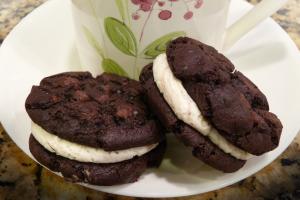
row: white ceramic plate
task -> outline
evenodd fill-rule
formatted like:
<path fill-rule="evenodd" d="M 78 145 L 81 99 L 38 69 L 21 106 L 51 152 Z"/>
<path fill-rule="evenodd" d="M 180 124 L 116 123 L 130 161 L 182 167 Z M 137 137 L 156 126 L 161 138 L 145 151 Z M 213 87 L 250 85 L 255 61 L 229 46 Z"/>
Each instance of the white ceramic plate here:
<path fill-rule="evenodd" d="M 287 148 L 299 130 L 300 96 L 299 90 L 300 82 L 300 55 L 297 48 L 285 32 L 272 20 L 268 19 L 250 33 L 231 50 L 228 55 L 240 70 L 248 76 L 259 86 L 269 99 L 271 110 L 279 116 L 284 126 L 280 145 L 276 150 L 265 155 L 248 161 L 245 167 L 233 174 L 225 174 L 212 169 L 191 156 L 191 152 L 170 135 L 168 152 L 162 166 L 156 170 L 148 170 L 137 183 L 127 185 L 108 187 L 86 186 L 98 190 L 116 194 L 143 197 L 171 197 L 198 194 L 218 189 L 237 182 L 255 173 L 270 163 Z M 28 140 L 30 133 L 30 121 L 24 109 L 24 102 L 33 84 L 38 84 L 43 77 L 65 71 L 81 69 L 74 45 L 74 38 L 69 1 L 51 0 L 46 3 L 27 16 L 9 35 L 1 46 L 0 55 L 0 90 L 1 94 L 0 109 L 0 120 L 11 137 L 24 152 L 32 157 L 28 147 Z M 230 21 L 236 19 L 252 7 L 245 2 L 240 0 L 233 0 Z"/>

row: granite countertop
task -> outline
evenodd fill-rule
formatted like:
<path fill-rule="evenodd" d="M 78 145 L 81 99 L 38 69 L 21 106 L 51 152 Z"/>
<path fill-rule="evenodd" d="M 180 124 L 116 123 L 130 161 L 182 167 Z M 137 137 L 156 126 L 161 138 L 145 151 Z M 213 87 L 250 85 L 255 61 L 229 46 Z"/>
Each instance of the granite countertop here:
<path fill-rule="evenodd" d="M 0 199 L 108 199 L 118 199 L 127 200 L 136 198 L 125 197 L 107 194 L 95 191 L 73 184 L 66 182 L 61 178 L 44 169 L 33 161 L 20 150 L 8 136 L 0 125 Z M 285 200 L 296 199 L 300 199 L 300 135 L 299 135 L 290 146 L 278 159 L 258 173 L 238 183 L 223 189 L 205 194 L 181 198 L 176 198 L 182 200 L 186 199 L 209 200 L 235 200 L 242 200 L 246 199 L 263 200 L 280 199 Z M 27 14 L 46 0 L 0 0 L 0 44 L 12 28 Z M 300 0 L 290 0 L 288 4 L 274 15 L 273 17 L 289 34 L 300 49 Z M 247 0 L 255 4 L 259 0 Z"/>

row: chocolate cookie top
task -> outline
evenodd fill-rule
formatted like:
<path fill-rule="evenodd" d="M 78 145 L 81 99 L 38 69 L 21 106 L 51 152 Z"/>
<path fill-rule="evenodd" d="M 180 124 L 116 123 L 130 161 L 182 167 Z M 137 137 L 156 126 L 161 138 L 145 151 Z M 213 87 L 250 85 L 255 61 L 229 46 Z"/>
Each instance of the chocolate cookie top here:
<path fill-rule="evenodd" d="M 167 59 L 172 71 L 177 78 L 181 80 L 188 93 L 195 102 L 203 115 L 228 141 L 250 153 L 260 155 L 277 147 L 279 142 L 282 126 L 280 120 L 273 114 L 269 112 L 269 108 L 267 100 L 264 94 L 247 78 L 241 73 L 236 71 L 232 63 L 224 56 L 218 53 L 215 49 L 200 42 L 189 38 L 184 37 L 177 39 L 170 43 L 167 49 Z"/>
<path fill-rule="evenodd" d="M 147 145 L 159 142 L 164 138 L 159 124 L 152 116 L 143 100 L 144 91 L 139 82 L 115 75 L 105 73 L 94 79 L 89 72 L 70 72 L 56 75 L 45 78 L 41 81 L 39 86 L 33 86 L 31 92 L 26 101 L 26 109 L 33 122 L 37 124 L 50 133 L 72 142 L 98 148 L 102 148 L 108 151 L 118 150 Z"/>

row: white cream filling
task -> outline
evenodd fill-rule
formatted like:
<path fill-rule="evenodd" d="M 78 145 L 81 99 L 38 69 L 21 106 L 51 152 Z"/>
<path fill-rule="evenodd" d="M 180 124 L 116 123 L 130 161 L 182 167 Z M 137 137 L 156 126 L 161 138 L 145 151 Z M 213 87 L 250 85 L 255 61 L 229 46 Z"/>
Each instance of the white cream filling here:
<path fill-rule="evenodd" d="M 32 126 L 31 130 L 34 137 L 43 147 L 49 151 L 58 155 L 69 159 L 78 161 L 82 162 L 103 163 L 114 163 L 123 161 L 131 159 L 136 156 L 141 156 L 149 152 L 159 144 L 154 144 L 146 146 L 132 148 L 123 150 L 113 151 L 106 151 L 100 148 L 95 148 L 86 146 L 79 144 L 73 143 L 66 140 L 62 139 L 55 135 L 48 132 L 38 125 L 32 122 Z"/>
<path fill-rule="evenodd" d="M 227 153 L 238 159 L 247 160 L 254 156 L 235 146 L 229 142 L 221 135 L 218 132 L 209 122 L 205 120 L 198 107 L 191 97 L 189 95 L 183 86 L 180 80 L 175 77 L 172 72 L 168 63 L 166 54 L 160 54 L 154 61 L 153 68 L 153 72 L 154 80 L 160 92 L 163 96 L 166 101 L 179 119 L 194 128 L 202 134 L 207 137 L 217 146 L 226 153 Z"/>

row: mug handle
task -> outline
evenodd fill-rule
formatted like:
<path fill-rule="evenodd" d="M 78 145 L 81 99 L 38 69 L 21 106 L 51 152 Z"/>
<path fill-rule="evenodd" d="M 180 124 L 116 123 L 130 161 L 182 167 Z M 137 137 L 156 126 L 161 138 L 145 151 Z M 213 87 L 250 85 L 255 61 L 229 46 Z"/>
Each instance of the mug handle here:
<path fill-rule="evenodd" d="M 226 32 L 224 41 L 223 46 L 223 51 L 227 51 L 228 50 L 240 39 L 251 30 L 261 22 L 270 16 L 281 8 L 288 0 L 263 0 L 258 4 L 250 11 L 242 17 L 236 22 L 227 29 Z"/>

